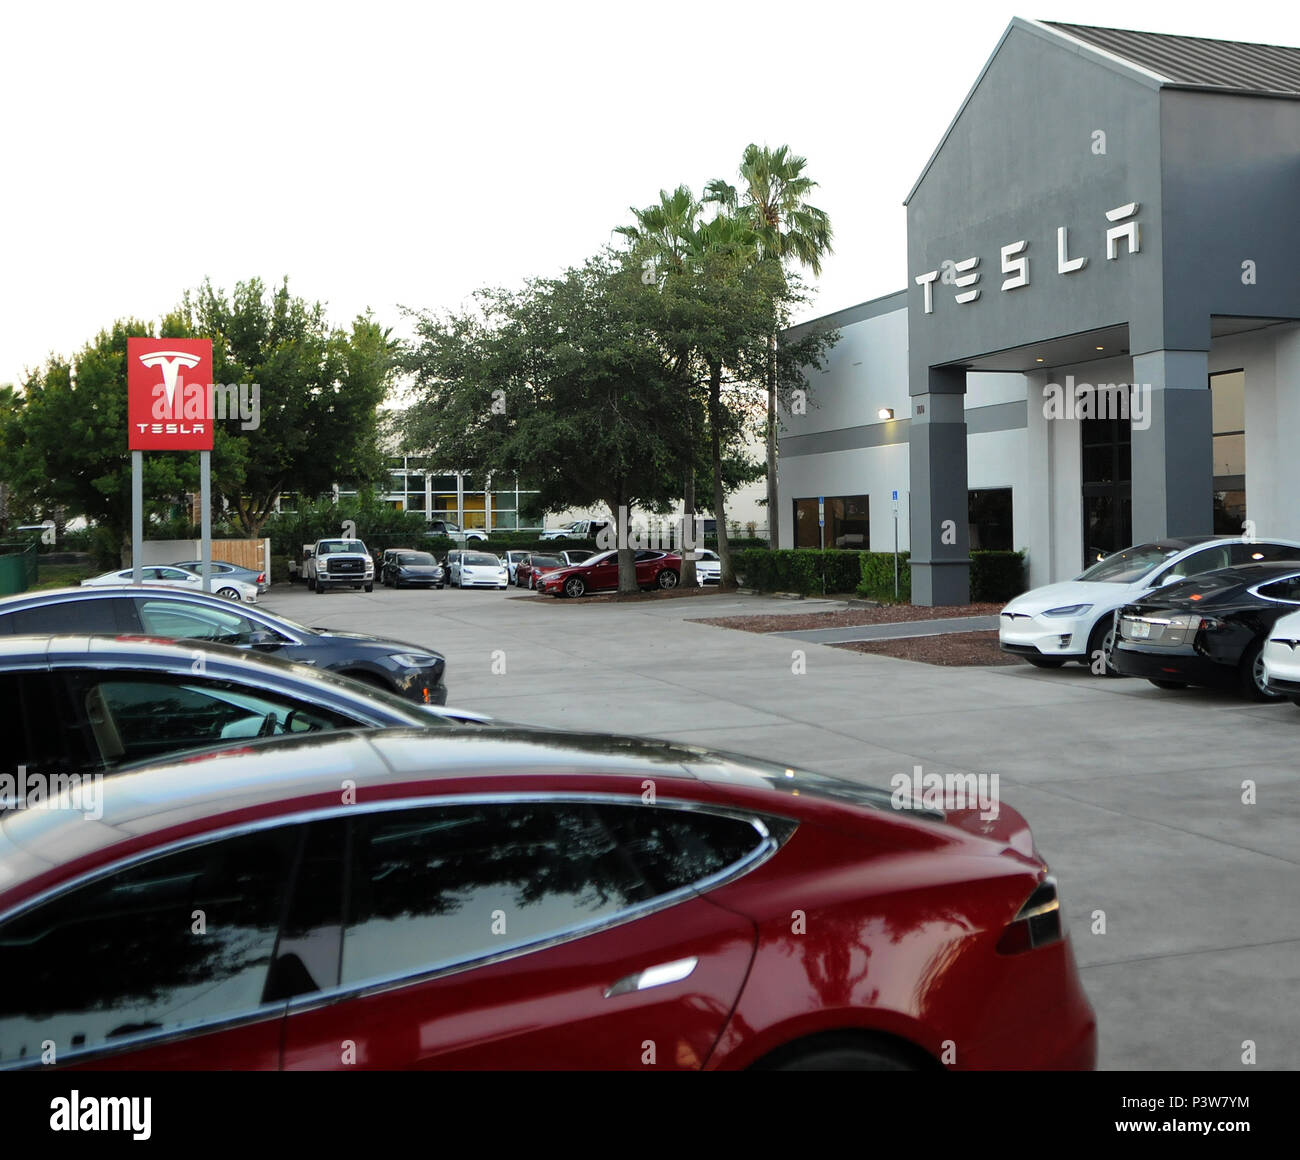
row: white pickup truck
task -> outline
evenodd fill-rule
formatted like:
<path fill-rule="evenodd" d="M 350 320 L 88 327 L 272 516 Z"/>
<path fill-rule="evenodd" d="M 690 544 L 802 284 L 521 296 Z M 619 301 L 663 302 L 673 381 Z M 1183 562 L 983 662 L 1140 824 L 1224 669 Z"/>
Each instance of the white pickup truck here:
<path fill-rule="evenodd" d="M 373 592 L 375 574 L 373 558 L 363 542 L 357 539 L 319 539 L 308 556 L 305 567 L 305 577 L 309 590 L 323 594 L 328 588 L 347 586 Z"/>

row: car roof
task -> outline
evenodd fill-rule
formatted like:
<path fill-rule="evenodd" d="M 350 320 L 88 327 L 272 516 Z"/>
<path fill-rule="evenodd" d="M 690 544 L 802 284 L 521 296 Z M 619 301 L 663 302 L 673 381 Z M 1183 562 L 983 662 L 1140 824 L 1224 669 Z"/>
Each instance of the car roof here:
<path fill-rule="evenodd" d="M 119 585 L 95 585 L 32 591 L 0 597 L 0 614 L 15 609 L 82 599 L 100 600 L 142 593 L 179 602 L 196 603 L 229 611 L 236 611 L 244 607 L 214 594 L 155 584 L 143 583 L 139 585 L 126 583 Z M 279 619 L 258 609 L 253 614 L 271 620 Z"/>
<path fill-rule="evenodd" d="M 369 690 L 354 690 L 354 683 L 326 670 L 284 658 L 202 639 L 176 640 L 155 636 L 75 633 L 0 635 L 0 671 L 37 665 L 55 668 L 90 668 L 112 670 L 132 668 L 184 674 L 195 673 L 194 662 L 202 656 L 204 673 L 210 677 L 232 676 L 249 683 L 293 679 L 336 695 L 352 693 L 356 699 L 365 699 Z"/>
<path fill-rule="evenodd" d="M 360 802 L 403 796 L 391 787 L 472 777 L 485 779 L 551 775 L 625 777 L 629 792 L 641 795 L 645 776 L 700 782 L 686 764 L 700 761 L 704 750 L 642 739 L 504 727 L 450 726 L 433 730 L 410 728 L 342 731 L 262 740 L 198 753 L 98 780 L 96 818 L 77 808 L 16 810 L 0 816 L 0 890 L 6 891 L 75 859 L 92 856 L 124 842 L 216 819 L 251 811 L 290 814 L 300 810 L 275 811 L 276 802 L 298 802 L 306 809 L 342 803 L 341 791 L 350 781 Z"/>

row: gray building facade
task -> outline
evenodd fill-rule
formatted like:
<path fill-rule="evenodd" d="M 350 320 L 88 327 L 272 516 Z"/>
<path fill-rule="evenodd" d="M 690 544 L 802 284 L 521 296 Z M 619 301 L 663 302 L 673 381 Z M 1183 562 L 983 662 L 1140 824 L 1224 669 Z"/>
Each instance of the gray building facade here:
<path fill-rule="evenodd" d="M 973 496 L 997 471 L 1020 484 L 1014 499 L 1015 546 L 1028 548 L 1032 584 L 1070 576 L 1092 555 L 1168 535 L 1207 533 L 1250 521 L 1259 534 L 1300 535 L 1300 458 L 1289 450 L 1300 428 L 1300 49 L 1015 20 L 1011 23 L 906 200 L 909 267 L 905 294 L 877 301 L 905 316 L 906 404 L 852 435 L 792 417 L 782 447 L 781 473 L 807 492 L 819 467 L 799 457 L 902 440 L 898 412 L 906 419 L 907 517 L 915 603 L 954 604 L 968 600 Z M 847 378 L 831 391 L 865 392 L 871 409 L 884 384 Z M 899 367 L 897 324 L 874 360 Z M 832 414 L 847 411 L 812 375 L 811 390 Z M 979 442 L 995 432 L 1016 432 L 1011 442 Z M 868 321 L 853 317 L 843 335 Z"/>

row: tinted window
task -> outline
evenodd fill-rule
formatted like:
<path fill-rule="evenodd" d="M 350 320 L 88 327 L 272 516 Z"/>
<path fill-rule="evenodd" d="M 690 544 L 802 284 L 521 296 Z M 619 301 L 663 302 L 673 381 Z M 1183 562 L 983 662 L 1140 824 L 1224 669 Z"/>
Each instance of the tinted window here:
<path fill-rule="evenodd" d="M 1268 543 L 1238 543 L 1231 544 L 1231 564 L 1236 565 L 1266 562 L 1300 560 L 1300 548 Z"/>
<path fill-rule="evenodd" d="M 1259 590 L 1259 594 L 1270 600 L 1288 602 L 1300 602 L 1300 578 L 1292 577 L 1262 586 Z"/>
<path fill-rule="evenodd" d="M 14 633 L 98 633 L 115 635 L 123 631 L 134 631 L 135 626 L 130 614 L 128 602 L 120 598 L 102 600 L 90 599 L 44 604 L 17 610 L 5 618 Z"/>
<path fill-rule="evenodd" d="M 464 557 L 462 563 L 467 566 L 484 566 L 501 567 L 501 560 L 495 555 L 479 553 L 467 553 Z"/>
<path fill-rule="evenodd" d="M 139 599 L 137 605 L 141 624 L 145 633 L 156 636 L 187 639 L 191 638 L 235 645 L 249 642 L 251 632 L 268 631 L 239 612 L 156 599 Z"/>
<path fill-rule="evenodd" d="M 597 814 L 588 806 L 554 803 L 435 807 L 363 815 L 353 820 L 349 902 L 344 931 L 342 982 L 346 984 L 474 959 L 553 936 L 575 926 L 615 914 L 654 895 L 655 887 L 619 846 Z"/>
<path fill-rule="evenodd" d="M 251 738 L 331 730 L 358 723 L 289 698 L 259 690 L 255 692 L 223 682 L 162 675 L 124 675 L 117 672 L 105 680 L 85 672 L 73 678 L 78 703 L 90 723 L 102 758 L 108 764 L 136 761 L 185 749 Z"/>
<path fill-rule="evenodd" d="M 0 674 L 0 773 L 15 774 L 20 765 L 38 773 L 68 772 L 86 769 L 88 761 L 84 738 L 58 696 L 57 688 L 49 673 L 41 671 L 13 671 Z"/>
<path fill-rule="evenodd" d="M 432 556 L 427 553 L 409 553 L 399 556 L 400 563 L 404 565 L 423 566 L 428 567 L 433 566 L 435 562 Z"/>
<path fill-rule="evenodd" d="M 752 824 L 742 820 L 695 811 L 641 806 L 600 806 L 595 807 L 606 827 L 652 887 L 653 894 L 661 894 L 697 883 L 724 870 L 753 854 L 761 844 L 761 835 Z"/>
<path fill-rule="evenodd" d="M 117 1039 L 137 1032 L 183 1030 L 259 1008 L 298 837 L 297 829 L 283 828 L 232 838 L 153 859 L 62 894 L 0 926 L 0 978 L 21 983 L 0 988 L 0 1062 L 40 1058 L 42 1040 L 52 1039 L 60 1056 L 74 1049 L 110 1045 Z"/>

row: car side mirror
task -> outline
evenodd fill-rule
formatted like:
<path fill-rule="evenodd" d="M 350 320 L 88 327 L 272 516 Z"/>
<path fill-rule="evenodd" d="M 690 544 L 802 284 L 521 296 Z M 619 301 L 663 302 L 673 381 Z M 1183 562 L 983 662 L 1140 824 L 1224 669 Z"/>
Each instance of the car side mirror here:
<path fill-rule="evenodd" d="M 247 642 L 250 647 L 270 650 L 277 649 L 282 646 L 282 642 L 276 634 L 265 630 L 256 630 L 248 635 Z"/>
<path fill-rule="evenodd" d="M 1167 585 L 1181 580 L 1186 578 L 1174 572 L 1170 572 L 1161 577 L 1159 581 L 1159 587 L 1163 587 Z"/>

